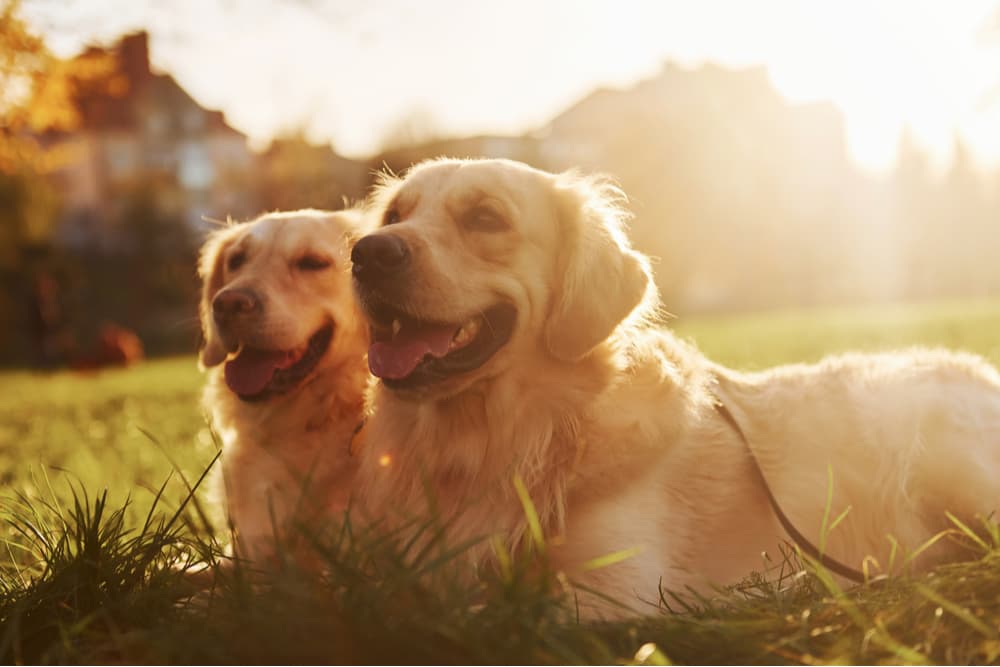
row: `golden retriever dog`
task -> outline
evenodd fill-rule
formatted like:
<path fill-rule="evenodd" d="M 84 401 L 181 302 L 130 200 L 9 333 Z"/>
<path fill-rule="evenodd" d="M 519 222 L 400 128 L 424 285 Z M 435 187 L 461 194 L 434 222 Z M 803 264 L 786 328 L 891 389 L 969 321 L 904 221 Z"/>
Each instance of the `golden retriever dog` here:
<path fill-rule="evenodd" d="M 603 181 L 570 173 L 554 175 L 511 161 L 443 159 L 419 164 L 402 179 L 386 178 L 369 203 L 382 226 L 357 242 L 352 251 L 355 291 L 373 330 L 368 363 L 377 377 L 357 484 L 368 511 L 377 517 L 418 515 L 432 505 L 443 514 L 455 545 L 480 535 L 499 537 L 514 549 L 529 526 L 514 480 L 526 489 L 550 543 L 550 555 L 570 578 L 621 602 L 629 612 L 642 612 L 664 589 L 711 591 L 714 584 L 731 584 L 766 565 L 762 552 L 778 559 L 780 546 L 790 541 L 774 506 L 803 537 L 849 568 L 889 569 L 893 539 L 911 553 L 950 524 L 946 511 L 972 526 L 1000 506 L 1000 375 L 981 358 L 937 350 L 844 356 L 757 373 L 740 373 L 716 365 L 653 321 L 658 305 L 647 260 L 626 241 L 621 192 Z M 955 540 L 942 539 L 909 565 L 925 565 L 964 554 Z M 598 597 L 579 599 L 591 617 L 623 613 Z M 474 563 L 489 562 L 491 539 L 468 552 Z M 820 534 L 826 509 L 830 521 L 850 509 L 824 541 Z M 832 476 L 832 505 L 827 508 L 828 475 Z"/>
<path fill-rule="evenodd" d="M 334 212 L 302 211 L 268 214 L 248 223 L 231 225 L 214 232 L 202 248 L 199 268 L 203 283 L 200 313 L 205 344 L 200 354 L 201 365 L 210 371 L 202 400 L 223 440 L 222 469 L 228 515 L 237 532 L 237 554 L 266 564 L 279 541 L 286 547 L 295 541 L 297 529 L 315 520 L 334 516 L 346 508 L 356 465 L 349 452 L 351 437 L 362 418 L 365 390 L 369 377 L 365 363 L 368 332 L 351 295 L 349 243 L 363 232 L 358 210 Z"/>

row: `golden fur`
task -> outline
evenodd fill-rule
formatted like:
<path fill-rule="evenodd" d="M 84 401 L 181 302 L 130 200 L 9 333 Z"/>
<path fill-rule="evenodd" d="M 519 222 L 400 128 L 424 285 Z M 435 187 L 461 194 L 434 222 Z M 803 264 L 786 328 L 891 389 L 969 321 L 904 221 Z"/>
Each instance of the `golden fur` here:
<path fill-rule="evenodd" d="M 776 558 L 785 536 L 752 470 L 746 446 L 713 406 L 718 396 L 740 422 L 781 505 L 799 530 L 818 544 L 830 466 L 833 474 L 833 516 L 852 508 L 827 541 L 829 554 L 857 568 L 866 555 L 888 568 L 891 535 L 911 551 L 948 525 L 946 510 L 971 525 L 1000 506 L 1000 376 L 983 358 L 940 351 L 915 350 L 875 355 L 850 355 L 758 373 L 738 373 L 713 364 L 696 349 L 650 322 L 658 303 L 645 258 L 627 245 L 618 191 L 599 180 L 569 174 L 551 175 L 514 162 L 440 160 L 419 164 L 402 179 L 387 178 L 371 199 L 371 215 L 387 223 L 373 233 L 404 238 L 413 256 L 404 306 L 410 316 L 458 323 L 502 300 L 515 305 L 518 319 L 511 340 L 479 369 L 420 390 L 398 391 L 376 384 L 357 484 L 369 513 L 380 519 L 422 514 L 430 490 L 456 544 L 477 535 L 497 535 L 514 547 L 527 527 L 512 481 L 522 479 L 553 545 L 552 556 L 572 577 L 639 611 L 658 598 L 657 583 L 671 590 L 731 583 L 764 566 L 762 551 Z M 954 544 L 946 539 L 914 561 L 919 566 L 961 554 Z M 467 220 L 484 206 L 508 227 L 484 231 Z M 615 565 L 589 570 L 588 560 L 633 548 L 638 552 Z M 487 541 L 469 551 L 474 565 L 489 558 Z M 588 615 L 617 613 L 591 599 Z"/>
<path fill-rule="evenodd" d="M 349 241 L 362 233 L 359 211 L 326 212 L 306 210 L 265 215 L 249 223 L 227 226 L 214 233 L 203 246 L 199 267 L 203 282 L 201 317 L 205 344 L 201 352 L 201 364 L 209 369 L 203 403 L 223 441 L 222 469 L 228 515 L 236 528 L 240 555 L 263 561 L 273 555 L 276 536 L 284 542 L 293 542 L 299 524 L 338 514 L 346 508 L 356 464 L 349 452 L 350 439 L 362 417 L 364 391 L 369 378 L 364 360 L 368 333 L 350 295 Z M 325 322 L 333 322 L 333 339 L 311 373 L 289 391 L 254 402 L 243 401 L 226 383 L 222 362 L 242 345 L 278 350 L 301 348 Z M 213 299 L 224 289 L 248 289 L 260 297 L 263 307 L 251 316 L 221 328 L 212 312 Z M 330 262 L 330 267 L 303 271 L 295 262 L 306 255 Z M 236 266 L 228 261 L 238 252 L 243 264 Z"/>

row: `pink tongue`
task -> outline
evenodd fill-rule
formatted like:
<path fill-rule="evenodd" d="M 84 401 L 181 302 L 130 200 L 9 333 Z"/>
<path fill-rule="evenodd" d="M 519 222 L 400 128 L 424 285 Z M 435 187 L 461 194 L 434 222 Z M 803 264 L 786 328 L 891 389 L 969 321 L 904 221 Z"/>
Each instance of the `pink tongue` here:
<path fill-rule="evenodd" d="M 368 359 L 371 372 L 378 377 L 392 379 L 402 379 L 409 375 L 428 353 L 438 358 L 446 355 L 457 327 L 453 325 L 405 325 L 391 341 L 377 341 L 370 345 Z"/>
<path fill-rule="evenodd" d="M 238 394 L 248 396 L 255 395 L 263 391 L 277 370 L 288 367 L 293 364 L 295 360 L 292 352 L 284 351 L 272 351 L 252 349 L 244 349 L 237 357 L 225 364 L 225 380 L 230 389 Z"/>

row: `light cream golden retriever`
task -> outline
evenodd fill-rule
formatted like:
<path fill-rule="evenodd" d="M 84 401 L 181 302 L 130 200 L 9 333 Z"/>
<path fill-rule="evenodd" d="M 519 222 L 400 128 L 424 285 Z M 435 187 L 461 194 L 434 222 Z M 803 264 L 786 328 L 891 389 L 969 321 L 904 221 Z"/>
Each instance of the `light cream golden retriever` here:
<path fill-rule="evenodd" d="M 346 508 L 356 464 L 349 454 L 350 440 L 362 417 L 365 388 L 369 377 L 364 361 L 368 332 L 351 295 L 349 243 L 362 233 L 359 211 L 325 212 L 308 210 L 265 215 L 251 222 L 224 227 L 207 239 L 199 262 L 203 288 L 200 312 L 205 343 L 199 360 L 210 371 L 203 402 L 223 440 L 222 470 L 228 514 L 237 531 L 238 554 L 266 564 L 279 541 L 291 549 L 299 528 L 316 519 L 334 516 Z"/>
<path fill-rule="evenodd" d="M 353 246 L 354 288 L 374 331 L 368 362 L 381 381 L 375 389 L 359 476 L 359 489 L 375 517 L 418 515 L 427 508 L 429 490 L 456 543 L 478 535 L 499 535 L 512 548 L 528 528 L 513 480 L 521 479 L 552 542 L 551 554 L 572 578 L 640 612 L 658 598 L 658 585 L 671 590 L 732 583 L 765 566 L 763 551 L 777 559 L 780 545 L 788 541 L 750 456 L 751 446 L 779 505 L 798 532 L 820 545 L 830 470 L 833 483 L 829 521 L 851 508 L 825 541 L 827 554 L 856 569 L 867 556 L 871 573 L 889 570 L 893 540 L 901 544 L 895 564 L 950 524 L 946 511 L 972 526 L 1000 506 L 1000 376 L 978 356 L 926 350 L 833 357 L 816 365 L 794 365 L 759 373 L 739 373 L 719 366 L 650 320 L 658 304 L 646 259 L 627 244 L 620 192 L 600 180 L 569 174 L 552 175 L 508 160 L 464 161 L 446 159 L 419 164 L 402 179 L 387 179 L 370 203 L 382 226 Z M 944 539 L 911 563 L 918 567 L 966 553 L 953 540 Z M 489 541 L 469 552 L 474 562 L 489 560 Z M 609 566 L 594 568 L 594 558 L 628 554 Z M 590 615 L 610 612 L 594 599 Z M 716 406 L 720 400 L 735 418 L 730 422 Z"/>

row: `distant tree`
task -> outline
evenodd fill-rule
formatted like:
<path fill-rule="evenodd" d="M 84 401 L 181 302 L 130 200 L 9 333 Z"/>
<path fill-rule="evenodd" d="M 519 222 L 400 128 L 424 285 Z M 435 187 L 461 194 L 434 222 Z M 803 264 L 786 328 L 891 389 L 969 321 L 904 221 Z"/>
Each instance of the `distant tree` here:
<path fill-rule="evenodd" d="M 0 172 L 13 173 L 26 167 L 44 173 L 57 166 L 65 156 L 44 149 L 39 138 L 47 132 L 72 130 L 79 124 L 80 118 L 74 100 L 75 91 L 82 85 L 104 84 L 113 89 L 115 82 L 109 76 L 113 65 L 106 55 L 93 54 L 68 60 L 59 59 L 50 52 L 41 37 L 33 32 L 20 16 L 20 0 L 0 0 Z"/>
<path fill-rule="evenodd" d="M 55 57 L 47 48 L 42 38 L 31 30 L 21 17 L 19 0 L 0 0 L 0 274 L 4 295 L 0 300 L 0 321 L 38 320 L 40 329 L 33 334 L 39 347 L 46 347 L 53 334 L 51 317 L 34 317 L 40 313 L 57 310 L 58 289 L 39 287 L 53 284 L 49 245 L 59 206 L 58 193 L 45 176 L 69 159 L 67 152 L 45 148 L 46 133 L 72 130 L 80 123 L 73 96 L 79 85 L 113 85 L 108 76 L 110 65 L 106 58 L 95 55 L 67 61 Z M 6 351 L 18 348 L 16 327 L 0 327 L 0 348 Z M 39 294 L 47 294 L 43 304 Z"/>
<path fill-rule="evenodd" d="M 0 202 L 0 245 L 3 249 L 0 264 L 9 267 L 18 261 L 17 253 L 22 244 L 35 245 L 48 239 L 58 208 L 58 199 L 52 187 L 43 177 L 72 157 L 66 151 L 46 148 L 44 138 L 47 133 L 69 131 L 78 126 L 81 119 L 73 99 L 80 86 L 115 86 L 110 76 L 112 63 L 105 55 L 93 55 L 67 60 L 58 59 L 47 48 L 42 38 L 31 31 L 20 15 L 20 0 L 0 0 Z"/>
<path fill-rule="evenodd" d="M 34 247 L 47 244 L 53 221 L 59 209 L 58 193 L 43 177 L 27 168 L 23 168 L 12 172 L 0 171 L 0 270 L 16 271 L 21 267 L 23 250 L 27 247 Z"/>
<path fill-rule="evenodd" d="M 990 209 L 990 202 L 983 175 L 961 137 L 955 135 L 952 164 L 944 179 L 939 208 L 940 248 L 950 275 L 950 292 L 961 294 L 984 295 L 1000 286 L 995 269 L 995 249 L 1000 241 L 998 212 Z"/>
<path fill-rule="evenodd" d="M 955 206 L 960 209 L 965 208 L 981 209 L 983 205 L 984 188 L 977 168 L 967 146 L 960 136 L 956 134 L 953 140 L 952 164 L 946 178 L 946 186 L 951 191 Z"/>
<path fill-rule="evenodd" d="M 896 156 L 896 167 L 895 172 L 897 180 L 904 181 L 908 184 L 921 188 L 925 187 L 931 181 L 930 170 L 927 155 L 918 145 L 911 129 L 906 126 L 901 135 Z"/>

